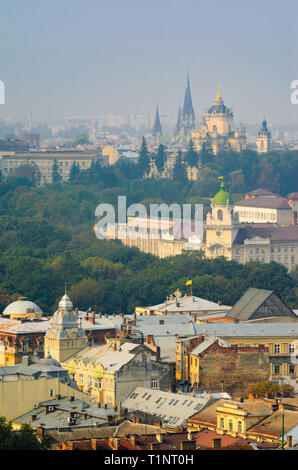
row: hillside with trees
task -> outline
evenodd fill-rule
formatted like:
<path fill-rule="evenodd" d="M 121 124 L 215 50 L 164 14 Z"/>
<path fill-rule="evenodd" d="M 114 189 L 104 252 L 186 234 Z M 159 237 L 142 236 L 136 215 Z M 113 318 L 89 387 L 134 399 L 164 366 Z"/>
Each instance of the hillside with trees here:
<path fill-rule="evenodd" d="M 52 314 L 67 282 L 69 293 L 76 306 L 82 309 L 91 308 L 104 313 L 132 312 L 136 305 L 153 305 L 164 300 L 167 295 L 178 288 L 185 292 L 185 280 L 191 275 L 193 279 L 193 294 L 212 301 L 220 301 L 228 305 L 234 304 L 248 287 L 272 289 L 293 307 L 298 308 L 298 267 L 289 274 L 284 267 L 276 263 L 264 264 L 253 262 L 243 265 L 220 258 L 212 260 L 205 259 L 201 252 L 192 252 L 162 260 L 133 248 L 124 247 L 118 240 L 99 240 L 94 236 L 95 209 L 99 203 L 110 203 L 117 209 L 118 195 L 127 195 L 127 205 L 139 202 L 191 203 L 203 201 L 202 196 L 213 196 L 218 189 L 217 175 L 227 173 L 226 178 L 232 185 L 236 197 L 251 189 L 256 188 L 255 176 L 259 171 L 258 161 L 254 156 L 246 160 L 244 152 L 236 156 L 241 166 L 236 170 L 235 155 L 231 155 L 224 165 L 220 160 L 220 156 L 214 157 L 214 166 L 201 165 L 201 179 L 192 183 L 182 178 L 181 158 L 175 170 L 178 178 L 169 180 L 141 179 L 140 174 L 144 169 L 146 152 L 140 169 L 134 164 L 121 161 L 112 167 L 103 168 L 95 163 L 91 170 L 82 172 L 74 171 L 72 179 L 66 183 L 56 182 L 42 188 L 34 186 L 32 178 L 27 175 L 18 174 L 0 182 L 0 310 L 19 296 L 25 296 L 38 303 L 46 314 Z M 263 178 L 267 171 L 279 175 L 280 194 L 284 195 L 296 189 L 293 174 L 298 152 L 285 153 L 276 157 L 270 171 L 265 164 Z M 232 175 L 237 171 L 246 175 L 242 179 Z M 284 167 L 287 154 L 289 159 L 288 165 Z M 161 161 L 164 149 L 159 149 Z M 276 181 L 268 176 L 270 184 Z M 240 181 L 245 181 L 245 185 L 240 186 Z"/>

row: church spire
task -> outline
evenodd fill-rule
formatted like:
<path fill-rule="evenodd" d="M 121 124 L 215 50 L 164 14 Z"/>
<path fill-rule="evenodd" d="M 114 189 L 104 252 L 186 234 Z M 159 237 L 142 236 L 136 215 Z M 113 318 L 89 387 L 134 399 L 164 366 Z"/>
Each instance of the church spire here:
<path fill-rule="evenodd" d="M 188 135 L 193 129 L 195 125 L 195 116 L 193 107 L 192 102 L 191 92 L 190 88 L 189 73 L 187 73 L 187 84 L 185 92 L 183 108 L 182 109 L 181 117 L 183 132 L 184 135 Z"/>
<path fill-rule="evenodd" d="M 179 104 L 179 107 L 177 119 L 175 130 L 175 135 L 178 136 L 180 135 L 181 131 L 181 109 Z"/>
<path fill-rule="evenodd" d="M 156 105 L 156 111 L 154 123 L 152 131 L 152 135 L 155 137 L 163 135 L 162 134 L 162 130 L 160 121 L 158 105 Z"/>

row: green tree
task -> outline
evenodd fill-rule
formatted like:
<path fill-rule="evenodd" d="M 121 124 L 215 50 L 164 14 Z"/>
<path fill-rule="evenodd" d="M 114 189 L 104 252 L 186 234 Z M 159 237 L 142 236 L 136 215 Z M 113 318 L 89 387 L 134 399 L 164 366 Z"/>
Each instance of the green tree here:
<path fill-rule="evenodd" d="M 79 164 L 74 161 L 71 167 L 70 173 L 69 176 L 69 182 L 72 182 L 76 180 L 80 175 L 81 171 L 80 170 Z"/>
<path fill-rule="evenodd" d="M 57 159 L 55 158 L 53 162 L 52 173 L 52 179 L 53 183 L 57 183 L 61 182 L 62 178 L 62 177 L 58 169 Z"/>
<path fill-rule="evenodd" d="M 150 165 L 150 157 L 145 137 L 143 137 L 139 155 L 138 164 L 139 173 L 140 177 L 142 177 L 149 171 Z"/>
<path fill-rule="evenodd" d="M 176 158 L 175 163 L 173 170 L 173 179 L 180 182 L 187 183 L 188 181 L 186 169 L 183 161 L 182 160 L 182 155 L 181 151 L 179 151 Z"/>
<path fill-rule="evenodd" d="M 5 417 L 0 416 L 0 450 L 46 450 L 50 448 L 50 444 L 48 438 L 42 438 L 40 441 L 38 438 L 35 431 L 27 424 L 22 425 L 19 430 L 14 430 L 12 427 L 12 423 L 7 421 Z"/>
<path fill-rule="evenodd" d="M 195 149 L 194 143 L 192 139 L 190 139 L 188 146 L 188 148 L 184 156 L 184 161 L 191 167 L 197 167 L 199 163 L 199 155 Z"/>
<path fill-rule="evenodd" d="M 211 139 L 207 137 L 206 140 L 203 141 L 201 151 L 200 149 L 199 156 L 199 160 L 202 166 L 203 165 L 208 165 L 213 158 L 214 160 L 214 157 L 212 145 L 210 140 Z"/>
<path fill-rule="evenodd" d="M 81 134 L 78 134 L 72 143 L 72 146 L 75 147 L 82 146 L 86 145 L 91 144 L 88 134 L 84 133 L 79 133 Z"/>
<path fill-rule="evenodd" d="M 160 174 L 163 171 L 166 158 L 166 147 L 162 144 L 160 144 L 157 150 L 157 152 L 154 156 L 154 161 L 155 159 L 156 166 Z"/>
<path fill-rule="evenodd" d="M 21 165 L 14 169 L 12 175 L 15 177 L 27 178 L 31 182 L 33 186 L 37 187 L 40 183 L 41 178 L 41 174 L 39 168 L 36 164 L 32 164 L 26 163 L 22 165 Z"/>

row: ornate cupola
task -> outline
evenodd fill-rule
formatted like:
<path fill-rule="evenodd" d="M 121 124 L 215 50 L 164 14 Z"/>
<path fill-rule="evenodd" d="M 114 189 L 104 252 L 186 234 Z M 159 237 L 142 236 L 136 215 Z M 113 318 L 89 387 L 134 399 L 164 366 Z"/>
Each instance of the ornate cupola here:
<path fill-rule="evenodd" d="M 64 361 L 64 360 L 87 345 L 88 341 L 85 331 L 81 326 L 79 320 L 78 313 L 73 309 L 73 305 L 66 292 L 59 302 L 58 308 L 54 314 L 50 321 L 50 326 L 45 336 L 45 343 L 44 348 L 46 356 L 49 352 L 53 358 L 60 362 Z"/>

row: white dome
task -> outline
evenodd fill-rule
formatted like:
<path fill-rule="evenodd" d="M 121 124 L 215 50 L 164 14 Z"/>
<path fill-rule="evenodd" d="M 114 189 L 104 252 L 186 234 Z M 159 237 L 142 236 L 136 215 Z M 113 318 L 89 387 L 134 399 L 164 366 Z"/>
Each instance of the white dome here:
<path fill-rule="evenodd" d="M 36 313 L 41 314 L 43 313 L 39 306 L 33 302 L 26 299 L 22 300 L 20 297 L 20 299 L 11 303 L 4 309 L 3 314 L 6 315 L 12 315 L 10 314 L 19 315 L 26 315 L 33 312 Z"/>
<path fill-rule="evenodd" d="M 59 308 L 61 309 L 65 309 L 72 310 L 73 308 L 73 304 L 67 294 L 65 294 L 61 299 L 59 303 Z"/>

